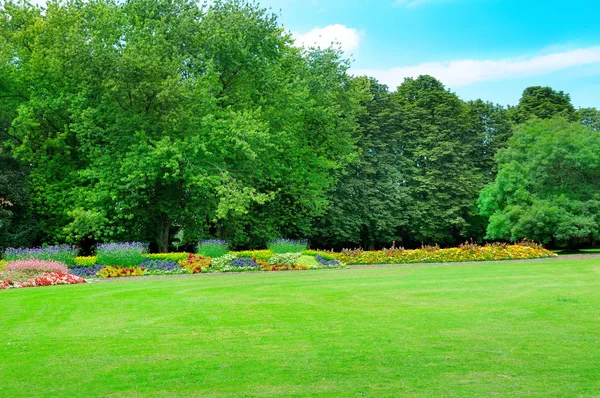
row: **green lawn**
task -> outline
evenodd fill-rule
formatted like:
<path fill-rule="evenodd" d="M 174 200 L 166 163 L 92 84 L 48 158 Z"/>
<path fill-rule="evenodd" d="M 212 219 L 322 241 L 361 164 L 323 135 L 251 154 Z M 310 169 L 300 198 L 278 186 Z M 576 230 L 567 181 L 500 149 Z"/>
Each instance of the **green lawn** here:
<path fill-rule="evenodd" d="M 105 282 L 81 285 L 1 291 L 0 301 L 0 397 L 98 397 L 183 396 L 222 397 L 305 397 L 492 396 L 563 397 L 600 396 L 600 259 L 585 260 L 404 267 L 222 275 Z"/>

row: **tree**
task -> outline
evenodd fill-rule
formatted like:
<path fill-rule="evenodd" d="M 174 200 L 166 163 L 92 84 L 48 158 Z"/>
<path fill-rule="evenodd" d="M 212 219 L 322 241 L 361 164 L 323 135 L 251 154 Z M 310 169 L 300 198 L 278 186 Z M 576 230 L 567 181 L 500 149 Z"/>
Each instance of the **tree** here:
<path fill-rule="evenodd" d="M 517 125 L 526 121 L 535 116 L 541 119 L 545 119 L 552 118 L 556 116 L 561 116 L 573 122 L 577 119 L 575 109 L 571 103 L 570 96 L 562 91 L 556 91 L 549 87 L 533 86 L 525 89 L 517 107 L 512 109 L 512 118 Z"/>
<path fill-rule="evenodd" d="M 595 108 L 579 108 L 577 111 L 577 116 L 583 125 L 589 127 L 595 131 L 600 131 L 600 111 Z"/>
<path fill-rule="evenodd" d="M 484 189 L 478 199 L 481 213 L 491 218 L 486 232 L 489 239 L 504 239 L 514 241 L 525 238 L 547 243 L 572 246 L 597 239 L 600 235 L 600 153 L 597 149 L 600 144 L 600 136 L 589 128 L 578 123 L 572 123 L 562 118 L 545 120 L 534 119 L 517 128 L 506 149 L 501 150 L 497 156 L 498 174 L 495 181 Z"/>
<path fill-rule="evenodd" d="M 391 116 L 399 139 L 394 143 L 398 157 L 405 160 L 402 164 L 403 179 L 401 184 L 407 189 L 410 206 L 404 211 L 409 220 L 406 227 L 401 229 L 406 241 L 449 244 L 456 241 L 473 237 L 468 220 L 476 215 L 476 199 L 484 180 L 482 172 L 478 168 L 476 163 L 481 161 L 472 157 L 476 150 L 474 145 L 480 137 L 480 132 L 470 126 L 468 115 L 469 109 L 456 95 L 450 92 L 437 80 L 429 76 L 422 76 L 417 79 L 406 79 L 392 96 L 394 109 Z"/>
<path fill-rule="evenodd" d="M 408 199 L 403 175 L 402 158 L 398 156 L 397 144 L 399 140 L 398 133 L 390 123 L 391 97 L 387 87 L 370 78 L 358 78 L 355 83 L 368 86 L 368 92 L 361 103 L 364 111 L 358 116 L 357 145 L 360 152 L 358 158 L 348 166 L 343 176 L 331 192 L 329 210 L 322 220 L 318 240 L 322 246 L 333 247 L 356 245 L 371 249 L 378 245 L 386 245 L 394 241 L 400 241 L 399 228 L 407 223 L 407 216 L 404 211 Z"/>

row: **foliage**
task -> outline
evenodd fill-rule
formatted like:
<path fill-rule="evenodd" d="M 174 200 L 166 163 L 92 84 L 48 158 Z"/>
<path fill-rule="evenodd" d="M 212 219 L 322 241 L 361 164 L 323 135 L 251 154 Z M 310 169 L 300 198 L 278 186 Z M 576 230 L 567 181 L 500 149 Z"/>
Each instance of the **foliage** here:
<path fill-rule="evenodd" d="M 139 266 L 145 259 L 144 255 L 148 252 L 148 245 L 140 242 L 127 242 L 123 243 L 100 244 L 97 248 L 97 262 L 101 264 L 125 267 L 130 267 Z"/>
<path fill-rule="evenodd" d="M 101 278 L 128 277 L 133 276 L 144 276 L 144 270 L 140 267 L 133 267 L 111 266 L 106 266 L 96 273 Z"/>
<path fill-rule="evenodd" d="M 80 277 L 92 277 L 96 276 L 99 271 L 104 268 L 105 268 L 105 265 L 99 264 L 93 264 L 93 265 L 73 267 L 69 269 L 69 273 Z"/>
<path fill-rule="evenodd" d="M 214 239 L 210 240 L 205 240 L 200 243 L 199 244 L 196 251 L 197 254 L 207 257 L 216 258 L 221 257 L 229 252 L 228 246 L 226 242 L 222 240 L 217 240 Z"/>
<path fill-rule="evenodd" d="M 549 87 L 533 86 L 525 89 L 517 107 L 511 110 L 513 120 L 518 124 L 524 123 L 533 117 L 544 119 L 550 119 L 556 117 L 562 117 L 574 122 L 577 118 L 576 112 L 571 102 L 570 96 L 562 91 L 556 91 Z"/>
<path fill-rule="evenodd" d="M 298 240 L 281 238 L 272 240 L 268 243 L 268 250 L 276 254 L 293 253 L 300 253 L 307 249 L 308 244 L 308 240 Z"/>
<path fill-rule="evenodd" d="M 272 257 L 274 254 L 272 251 L 268 250 L 249 250 L 247 251 L 239 251 L 231 252 L 231 254 L 233 254 L 237 256 L 238 257 L 243 257 L 247 258 L 263 260 L 265 261 Z"/>
<path fill-rule="evenodd" d="M 75 266 L 82 267 L 89 267 L 93 266 L 97 264 L 97 256 L 79 256 L 74 258 L 74 262 Z"/>
<path fill-rule="evenodd" d="M 577 110 L 577 117 L 583 125 L 588 127 L 595 131 L 600 131 L 600 111 L 595 108 L 581 108 Z"/>
<path fill-rule="evenodd" d="M 50 246 L 35 248 L 7 248 L 4 253 L 4 259 L 9 261 L 22 260 L 37 260 L 56 261 L 64 263 L 68 265 L 75 265 L 75 258 L 78 251 L 77 247 L 65 245 L 57 245 L 55 246 Z"/>
<path fill-rule="evenodd" d="M 179 265 L 184 268 L 190 273 L 194 273 L 207 272 L 211 266 L 211 257 L 205 257 L 193 254 L 189 254 L 187 258 L 183 260 L 179 260 Z"/>
<path fill-rule="evenodd" d="M 302 254 L 308 256 L 315 257 L 318 255 L 325 259 L 326 260 L 335 260 L 336 258 L 336 253 L 332 251 L 311 250 L 307 250 L 302 253 Z"/>
<path fill-rule="evenodd" d="M 140 266 L 144 271 L 144 275 L 153 275 L 174 274 L 178 274 L 187 273 L 187 270 L 179 265 L 176 261 L 170 260 L 160 260 L 162 259 L 155 260 L 147 259 L 142 262 Z"/>
<path fill-rule="evenodd" d="M 0 124 L 0 253 L 3 253 L 6 248 L 11 247 L 26 247 L 31 245 L 37 233 L 38 226 L 36 221 L 30 211 L 30 195 L 27 189 L 27 169 L 14 159 L 4 156 L 2 151 L 3 141 L 1 136 L 2 128 Z M 0 108 L 0 119 L 2 113 Z"/>
<path fill-rule="evenodd" d="M 508 148 L 498 154 L 499 171 L 496 180 L 485 188 L 479 197 L 479 205 L 482 213 L 490 218 L 487 234 L 488 239 L 504 239 L 514 241 L 525 238 L 541 242 L 572 246 L 600 239 L 600 152 L 596 150 L 600 145 L 600 134 L 579 123 L 570 123 L 563 119 L 533 120 L 520 126 L 510 140 Z"/>
<path fill-rule="evenodd" d="M 85 279 L 65 273 L 57 272 L 49 272 L 37 277 L 25 281 L 3 280 L 5 281 L 0 280 L 0 289 L 31 287 L 36 287 L 58 285 L 66 285 L 82 283 L 86 283 Z"/>
<path fill-rule="evenodd" d="M 187 259 L 189 255 L 189 253 L 181 252 L 174 252 L 172 253 L 156 253 L 144 254 L 143 257 L 153 260 L 167 260 L 174 261 L 178 262 L 178 261 Z"/>
<path fill-rule="evenodd" d="M 443 249 L 432 247 L 426 247 L 414 250 L 394 249 L 377 251 L 345 250 L 336 255 L 337 259 L 346 264 L 391 264 L 424 263 L 458 262 L 475 261 L 510 260 L 554 257 L 557 255 L 537 245 L 533 245 L 529 243 L 513 245 L 499 244 L 480 246 L 474 244 L 453 248 Z"/>
<path fill-rule="evenodd" d="M 0 271 L 3 270 L 4 267 L 7 263 L 7 261 L 5 260 L 0 260 Z"/>

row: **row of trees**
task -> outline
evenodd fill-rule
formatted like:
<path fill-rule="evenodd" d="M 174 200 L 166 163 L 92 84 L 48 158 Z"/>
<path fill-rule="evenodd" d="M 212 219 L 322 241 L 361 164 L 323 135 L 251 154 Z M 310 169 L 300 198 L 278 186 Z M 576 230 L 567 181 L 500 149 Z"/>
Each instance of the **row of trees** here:
<path fill-rule="evenodd" d="M 559 243 L 590 241 L 598 236 L 597 164 L 592 159 L 574 173 L 570 162 L 594 158 L 578 152 L 581 147 L 593 148 L 600 126 L 600 115 L 596 109 L 574 109 L 567 94 L 542 87 L 527 88 L 518 106 L 508 108 L 482 101 L 464 102 L 431 76 L 408 79 L 394 91 L 368 77 L 352 77 L 340 52 L 333 49 L 299 49 L 270 12 L 241 0 L 217 1 L 203 7 L 190 0 L 91 1 L 50 2 L 45 10 L 26 4 L 4 3 L 0 17 L 0 246 L 22 246 L 37 243 L 73 242 L 84 246 L 107 240 L 138 240 L 154 242 L 158 251 L 167 251 L 172 243 L 188 244 L 209 236 L 224 238 L 237 247 L 258 247 L 274 236 L 309 237 L 316 247 L 359 246 L 370 248 L 400 242 L 407 247 L 427 243 L 454 244 L 470 238 L 519 239 L 524 237 Z M 552 166 L 561 165 L 561 193 L 573 206 L 553 202 L 555 170 L 549 170 L 545 180 L 536 178 L 540 171 L 519 156 L 554 148 L 553 143 L 565 149 L 556 153 Z M 506 181 L 516 183 L 506 166 L 517 162 L 532 173 L 523 179 L 540 185 L 541 199 L 524 198 L 516 212 L 516 191 Z M 526 212 L 532 218 L 532 203 L 562 214 L 543 232 L 518 226 Z M 556 232 L 567 211 L 573 226 Z M 546 147 L 532 150 L 528 148 L 547 134 Z M 588 188 L 574 191 L 569 188 L 579 182 Z M 560 162 L 564 153 L 573 154 L 572 160 Z M 518 141 L 534 135 L 540 136 L 528 143 Z"/>

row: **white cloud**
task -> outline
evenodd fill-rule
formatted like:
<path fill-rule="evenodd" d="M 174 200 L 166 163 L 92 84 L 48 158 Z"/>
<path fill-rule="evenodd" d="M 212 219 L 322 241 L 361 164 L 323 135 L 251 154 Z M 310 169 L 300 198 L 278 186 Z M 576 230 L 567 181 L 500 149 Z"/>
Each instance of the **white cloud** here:
<path fill-rule="evenodd" d="M 345 25 L 335 24 L 320 28 L 315 28 L 308 32 L 303 34 L 295 32 L 292 33 L 297 45 L 308 47 L 312 46 L 317 47 L 326 48 L 331 46 L 335 46 L 339 45 L 343 51 L 347 53 L 356 50 L 359 45 L 361 33 L 355 29 L 346 27 Z"/>
<path fill-rule="evenodd" d="M 554 72 L 582 66 L 600 63 L 600 46 L 596 46 L 543 55 L 497 60 L 458 60 L 446 62 L 439 62 L 425 63 L 414 66 L 399 67 L 388 69 L 357 69 L 350 71 L 356 75 L 366 75 L 374 77 L 391 88 L 395 88 L 403 82 L 406 77 L 417 77 L 421 75 L 430 75 L 438 79 L 448 86 L 454 88 L 488 81 L 545 75 Z"/>

